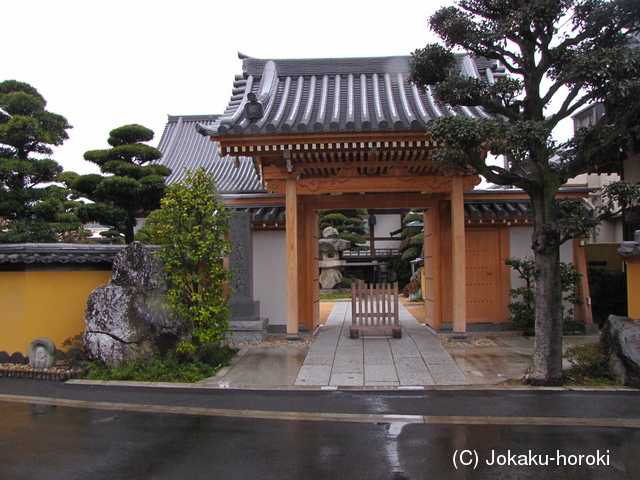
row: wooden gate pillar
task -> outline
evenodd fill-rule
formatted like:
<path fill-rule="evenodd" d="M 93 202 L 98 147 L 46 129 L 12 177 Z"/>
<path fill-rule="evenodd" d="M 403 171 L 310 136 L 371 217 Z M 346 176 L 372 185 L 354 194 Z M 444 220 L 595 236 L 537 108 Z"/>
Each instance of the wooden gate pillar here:
<path fill-rule="evenodd" d="M 466 260 L 464 210 L 463 183 L 461 177 L 452 177 L 451 205 L 452 241 L 452 274 L 453 286 L 452 290 L 453 316 L 453 329 L 454 333 L 462 334 L 466 333 Z"/>
<path fill-rule="evenodd" d="M 298 223 L 299 227 L 298 238 L 299 255 L 298 260 L 299 274 L 298 279 L 299 309 L 298 313 L 299 325 L 306 325 L 309 331 L 313 331 L 319 324 L 319 272 L 318 215 L 313 206 L 304 202 L 299 196 L 298 209 Z"/>
<path fill-rule="evenodd" d="M 285 197 L 286 221 L 286 285 L 287 321 L 286 325 L 287 333 L 287 339 L 294 340 L 299 339 L 299 306 L 298 283 L 298 212 L 297 185 L 295 177 L 290 177 L 286 179 Z"/>

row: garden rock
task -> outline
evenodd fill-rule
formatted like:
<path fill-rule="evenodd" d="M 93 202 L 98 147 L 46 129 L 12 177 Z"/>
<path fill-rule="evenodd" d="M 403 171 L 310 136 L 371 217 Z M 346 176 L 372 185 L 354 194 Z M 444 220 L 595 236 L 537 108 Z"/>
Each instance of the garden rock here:
<path fill-rule="evenodd" d="M 165 300 L 166 286 L 161 274 L 160 262 L 140 242 L 133 242 L 116 256 L 109 284 L 99 287 L 92 292 L 88 300 L 85 315 L 86 327 L 83 338 L 85 346 L 92 357 L 100 360 L 110 366 L 118 366 L 137 356 L 151 357 L 156 350 L 162 353 L 177 346 L 183 338 L 185 329 L 182 323 L 170 312 Z"/>
<path fill-rule="evenodd" d="M 601 336 L 601 345 L 605 354 L 609 356 L 609 363 L 612 373 L 626 385 L 631 387 L 640 388 L 640 320 L 627 317 L 619 317 L 614 315 L 610 315 L 604 326 Z"/>

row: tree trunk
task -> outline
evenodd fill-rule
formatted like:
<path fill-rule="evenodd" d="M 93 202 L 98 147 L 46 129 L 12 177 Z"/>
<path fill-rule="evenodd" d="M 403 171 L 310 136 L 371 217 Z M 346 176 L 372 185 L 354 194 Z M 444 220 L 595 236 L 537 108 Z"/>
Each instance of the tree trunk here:
<path fill-rule="evenodd" d="M 530 195 L 532 203 L 534 225 L 533 246 L 535 265 L 534 277 L 535 281 L 535 321 L 536 333 L 532 371 L 528 380 L 531 385 L 562 385 L 563 381 L 562 364 L 562 337 L 563 333 L 562 316 L 562 290 L 560 270 L 560 254 L 559 233 L 554 227 L 556 216 L 556 212 L 554 204 L 555 193 L 547 189 Z"/>
<path fill-rule="evenodd" d="M 127 245 L 131 244 L 134 240 L 134 234 L 136 223 L 136 218 L 132 215 L 128 215 L 125 226 L 125 242 Z"/>

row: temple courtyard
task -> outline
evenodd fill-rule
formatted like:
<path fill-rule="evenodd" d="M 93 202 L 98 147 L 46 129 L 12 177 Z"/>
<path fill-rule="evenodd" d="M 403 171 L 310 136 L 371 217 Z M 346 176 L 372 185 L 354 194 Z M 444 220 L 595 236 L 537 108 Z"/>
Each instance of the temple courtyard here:
<path fill-rule="evenodd" d="M 357 340 L 350 338 L 351 304 L 348 300 L 332 302 L 321 302 L 321 325 L 314 334 L 303 334 L 301 341 L 286 341 L 283 336 L 272 336 L 263 344 L 243 344 L 240 351 L 230 366 L 223 369 L 215 376 L 198 383 L 194 387 L 225 388 L 330 389 L 347 388 L 388 389 L 420 389 L 438 387 L 481 386 L 497 386 L 507 383 L 516 384 L 531 363 L 534 339 L 515 332 L 489 332 L 468 334 L 466 341 L 454 342 L 450 335 L 436 334 L 422 322 L 420 305 L 404 301 L 400 303 L 399 313 L 402 330 L 402 338 L 383 335 L 360 336 Z M 575 335 L 564 337 L 564 349 L 582 343 L 598 341 L 600 335 Z"/>

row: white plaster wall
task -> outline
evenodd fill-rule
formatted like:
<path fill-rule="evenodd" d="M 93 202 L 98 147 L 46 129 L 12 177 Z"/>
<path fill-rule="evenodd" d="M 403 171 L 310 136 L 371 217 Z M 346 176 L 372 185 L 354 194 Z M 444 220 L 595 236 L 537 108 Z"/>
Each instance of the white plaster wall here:
<path fill-rule="evenodd" d="M 597 228 L 591 239 L 592 243 L 621 243 L 623 240 L 623 223 L 621 217 L 602 222 Z"/>
<path fill-rule="evenodd" d="M 253 231 L 253 290 L 254 300 L 260 301 L 260 316 L 269 318 L 269 325 L 286 325 L 286 237 L 284 229 L 273 231 Z"/>
<path fill-rule="evenodd" d="M 375 243 L 376 249 L 397 249 L 401 243 L 399 239 L 397 240 L 376 240 Z"/>
<path fill-rule="evenodd" d="M 400 244 L 400 235 L 396 235 L 394 240 L 379 240 L 380 237 L 390 237 L 390 232 L 394 231 L 402 227 L 402 216 L 398 214 L 380 214 L 376 213 L 375 238 L 376 236 L 375 245 L 377 249 L 397 249 Z M 370 246 L 370 241 L 366 244 Z"/>
<path fill-rule="evenodd" d="M 523 227 L 512 226 L 510 229 L 510 257 L 524 258 L 529 257 L 533 257 L 533 252 L 531 249 L 531 238 L 533 231 L 533 227 L 529 226 L 521 226 Z M 572 242 L 571 240 L 562 244 L 560 251 L 560 261 L 568 263 L 573 263 L 573 251 Z M 525 284 L 519 277 L 518 273 L 511 269 L 511 288 L 517 288 Z"/>
<path fill-rule="evenodd" d="M 394 231 L 402 227 L 402 219 L 401 215 L 397 214 L 376 214 L 376 222 L 375 229 L 376 237 L 389 237 L 390 232 Z"/>

